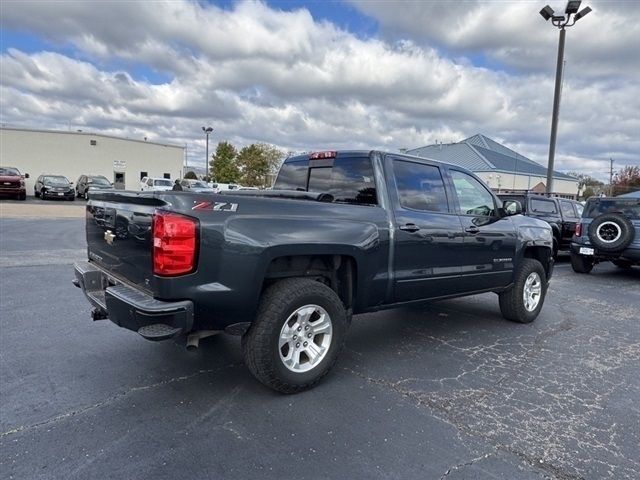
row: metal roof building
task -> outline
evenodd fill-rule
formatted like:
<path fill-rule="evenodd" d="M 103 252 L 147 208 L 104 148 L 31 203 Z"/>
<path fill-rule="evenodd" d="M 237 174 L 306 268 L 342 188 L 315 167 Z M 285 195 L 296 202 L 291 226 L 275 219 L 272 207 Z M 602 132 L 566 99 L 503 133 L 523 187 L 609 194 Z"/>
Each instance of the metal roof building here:
<path fill-rule="evenodd" d="M 408 154 L 441 161 L 461 166 L 476 173 L 493 189 L 497 191 L 526 190 L 544 192 L 547 168 L 505 146 L 481 134 L 477 134 L 459 142 L 448 144 L 435 144 L 408 150 Z M 554 191 L 559 196 L 573 198 L 578 195 L 578 179 L 554 170 Z"/>

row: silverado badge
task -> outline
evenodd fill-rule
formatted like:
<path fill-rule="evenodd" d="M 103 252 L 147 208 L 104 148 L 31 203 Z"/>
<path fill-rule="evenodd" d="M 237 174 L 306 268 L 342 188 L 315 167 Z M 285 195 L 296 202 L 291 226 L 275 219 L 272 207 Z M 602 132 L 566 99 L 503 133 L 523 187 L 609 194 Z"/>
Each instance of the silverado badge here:
<path fill-rule="evenodd" d="M 115 234 L 112 233 L 111 230 L 106 230 L 104 234 L 104 238 L 108 245 L 113 245 L 114 240 L 115 238 Z"/>

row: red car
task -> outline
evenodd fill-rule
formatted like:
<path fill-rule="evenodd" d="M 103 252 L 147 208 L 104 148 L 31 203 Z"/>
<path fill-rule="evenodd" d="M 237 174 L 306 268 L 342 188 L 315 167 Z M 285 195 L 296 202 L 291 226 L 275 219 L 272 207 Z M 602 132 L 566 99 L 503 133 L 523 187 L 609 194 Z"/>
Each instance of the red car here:
<path fill-rule="evenodd" d="M 25 178 L 29 178 L 29 174 L 22 175 L 17 168 L 11 167 L 0 167 L 0 196 L 5 197 L 17 197 L 21 200 L 26 200 Z"/>

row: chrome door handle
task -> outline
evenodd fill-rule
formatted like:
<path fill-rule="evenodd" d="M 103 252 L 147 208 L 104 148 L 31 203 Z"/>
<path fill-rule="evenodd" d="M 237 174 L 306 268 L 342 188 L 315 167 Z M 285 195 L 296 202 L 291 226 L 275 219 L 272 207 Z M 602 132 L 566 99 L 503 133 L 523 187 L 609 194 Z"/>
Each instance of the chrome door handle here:
<path fill-rule="evenodd" d="M 404 225 L 399 227 L 400 230 L 406 231 L 411 233 L 416 232 L 420 230 L 420 227 L 412 223 L 408 223 Z"/>
<path fill-rule="evenodd" d="M 470 227 L 465 228 L 465 232 L 473 234 L 475 234 L 479 233 L 480 229 L 478 227 L 474 226 L 470 226 Z"/>

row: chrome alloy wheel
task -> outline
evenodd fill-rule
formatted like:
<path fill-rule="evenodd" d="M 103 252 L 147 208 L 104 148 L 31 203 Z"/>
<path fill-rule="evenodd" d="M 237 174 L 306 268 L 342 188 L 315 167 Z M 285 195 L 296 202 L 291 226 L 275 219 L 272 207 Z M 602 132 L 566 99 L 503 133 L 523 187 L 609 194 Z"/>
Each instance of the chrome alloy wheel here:
<path fill-rule="evenodd" d="M 306 372 L 317 366 L 325 357 L 331 344 L 333 330 L 330 316 L 325 309 L 320 306 L 311 304 L 300 307 L 288 317 L 282 328 L 280 333 L 278 346 L 280 358 L 287 369 L 296 373 Z"/>
<path fill-rule="evenodd" d="M 537 272 L 530 273 L 525 282 L 523 292 L 523 297 L 525 309 L 530 312 L 534 311 L 537 307 L 540 301 L 542 292 L 542 280 Z"/>
<path fill-rule="evenodd" d="M 618 240 L 622 236 L 622 231 L 620 227 L 617 223 L 611 221 L 607 221 L 599 225 L 596 232 L 597 236 L 599 240 L 605 243 L 612 243 Z"/>

